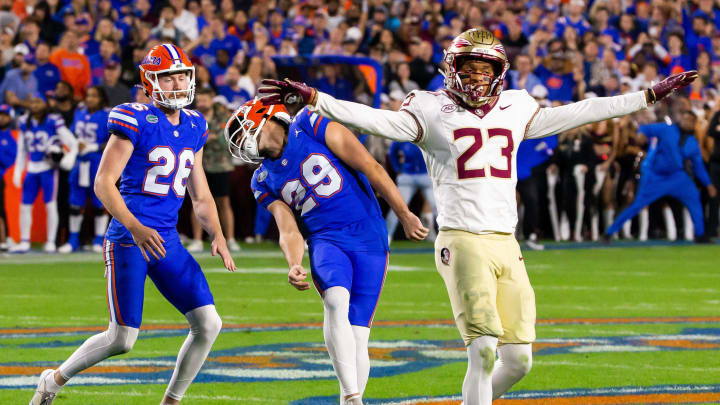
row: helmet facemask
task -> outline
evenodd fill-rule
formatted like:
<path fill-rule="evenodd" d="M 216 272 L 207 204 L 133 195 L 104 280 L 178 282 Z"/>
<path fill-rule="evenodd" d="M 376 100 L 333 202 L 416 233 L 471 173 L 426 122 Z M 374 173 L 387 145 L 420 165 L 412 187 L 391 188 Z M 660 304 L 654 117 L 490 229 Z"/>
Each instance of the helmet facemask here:
<path fill-rule="evenodd" d="M 446 53 L 444 59 L 447 66 L 445 73 L 445 87 L 469 106 L 473 108 L 478 108 L 488 103 L 491 98 L 499 95 L 502 90 L 504 76 L 509 67 L 490 57 L 483 57 L 479 55 L 466 55 L 450 53 Z M 491 75 L 476 72 L 466 73 L 460 72 L 459 69 L 465 61 L 476 60 L 489 63 L 493 69 L 493 74 Z M 470 81 L 466 84 L 463 84 L 463 79 L 468 75 L 480 76 L 480 80 L 476 81 Z"/>
<path fill-rule="evenodd" d="M 144 78 L 152 85 L 152 91 L 150 97 L 154 102 L 163 107 L 174 110 L 178 110 L 185 107 L 193 102 L 195 91 L 195 70 L 193 65 L 189 67 L 181 64 L 180 67 L 174 67 L 170 69 L 155 71 L 143 71 Z M 179 90 L 161 90 L 159 83 L 159 79 L 162 75 L 184 73 L 188 76 L 187 83 L 187 89 Z"/>
<path fill-rule="evenodd" d="M 243 106 L 231 117 L 225 128 L 225 135 L 228 145 L 229 152 L 235 157 L 239 158 L 246 163 L 259 163 L 265 158 L 259 155 L 258 138 L 267 119 L 263 117 L 258 125 L 253 120 L 246 118 L 251 108 L 248 106 Z"/>

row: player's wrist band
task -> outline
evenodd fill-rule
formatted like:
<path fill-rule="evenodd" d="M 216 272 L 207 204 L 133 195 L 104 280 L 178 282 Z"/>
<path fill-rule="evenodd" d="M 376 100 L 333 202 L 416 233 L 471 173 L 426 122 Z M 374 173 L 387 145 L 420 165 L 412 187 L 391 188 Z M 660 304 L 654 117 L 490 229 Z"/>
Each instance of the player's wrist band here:
<path fill-rule="evenodd" d="M 648 88 L 647 91 L 648 96 L 650 104 L 655 104 L 657 100 L 656 95 L 652 88 Z"/>

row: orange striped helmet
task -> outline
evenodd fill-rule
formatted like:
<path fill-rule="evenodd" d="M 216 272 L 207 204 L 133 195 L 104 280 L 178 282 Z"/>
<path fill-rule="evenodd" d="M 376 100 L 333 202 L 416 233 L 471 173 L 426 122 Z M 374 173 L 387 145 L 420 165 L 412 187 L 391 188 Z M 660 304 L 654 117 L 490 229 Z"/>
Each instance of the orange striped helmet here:
<path fill-rule="evenodd" d="M 172 109 L 180 109 L 192 103 L 195 91 L 195 71 L 194 67 L 185 53 L 178 47 L 172 44 L 160 44 L 152 48 L 145 57 L 139 66 L 142 85 L 148 97 L 161 106 Z M 187 89 L 171 90 L 164 91 L 160 89 L 158 78 L 164 74 L 168 74 L 183 73 L 187 74 Z"/>
<path fill-rule="evenodd" d="M 283 104 L 271 105 L 265 105 L 259 99 L 255 99 L 248 102 L 237 109 L 231 116 L 225 126 L 224 133 L 230 153 L 234 156 L 248 163 L 258 163 L 264 159 L 259 153 L 258 144 L 257 140 L 261 132 L 262 128 L 269 119 L 275 119 L 286 125 L 290 125 L 291 117 Z"/>

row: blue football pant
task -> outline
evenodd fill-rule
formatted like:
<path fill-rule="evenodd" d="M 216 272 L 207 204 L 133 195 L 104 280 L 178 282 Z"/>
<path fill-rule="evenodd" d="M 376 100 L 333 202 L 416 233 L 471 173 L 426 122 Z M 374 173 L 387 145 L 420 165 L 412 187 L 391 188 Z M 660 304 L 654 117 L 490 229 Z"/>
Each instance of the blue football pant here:
<path fill-rule="evenodd" d="M 702 207 L 700 198 L 700 194 L 693 180 L 684 172 L 677 172 L 667 176 L 661 176 L 654 174 L 647 173 L 642 175 L 640 181 L 636 197 L 632 204 L 623 211 L 606 231 L 606 235 L 612 235 L 618 232 L 626 221 L 630 220 L 644 208 L 660 198 L 665 196 L 669 196 L 675 198 L 688 208 L 693 224 L 695 236 L 699 237 L 703 236 L 705 231 Z"/>
<path fill-rule="evenodd" d="M 150 262 L 145 260 L 139 248 L 135 245 L 105 241 L 104 248 L 104 255 L 106 268 L 108 305 L 110 313 L 110 321 L 123 326 L 140 327 L 142 319 L 145 280 L 148 275 L 164 297 L 183 314 L 202 306 L 214 304 L 214 300 L 205 277 L 199 265 L 181 244 L 178 239 L 165 242 L 166 256 L 159 261 L 149 254 Z"/>

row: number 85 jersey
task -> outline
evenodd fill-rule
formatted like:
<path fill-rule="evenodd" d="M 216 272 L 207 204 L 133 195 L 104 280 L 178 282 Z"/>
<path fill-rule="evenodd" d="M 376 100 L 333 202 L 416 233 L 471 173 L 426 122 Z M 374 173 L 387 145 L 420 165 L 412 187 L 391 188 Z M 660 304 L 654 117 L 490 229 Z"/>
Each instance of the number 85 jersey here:
<path fill-rule="evenodd" d="M 325 132 L 330 120 L 304 108 L 295 117 L 289 128 L 287 142 L 281 155 L 276 159 L 265 158 L 254 174 L 251 185 L 257 203 L 265 207 L 277 200 L 284 201 L 294 212 L 301 231 L 310 244 L 316 239 L 328 240 L 341 248 L 356 251 L 387 251 L 387 230 L 375 195 L 365 175 L 344 164 L 325 144 Z"/>
<path fill-rule="evenodd" d="M 400 110 L 411 114 L 416 120 L 421 132 L 416 142 L 423 152 L 429 174 L 433 181 L 433 187 L 438 210 L 438 223 L 441 229 L 456 229 L 476 233 L 498 232 L 513 233 L 517 222 L 516 191 L 516 159 L 518 147 L 525 137 L 528 126 L 540 106 L 525 90 L 506 90 L 501 93 L 495 106 L 489 110 L 480 108 L 470 111 L 460 106 L 444 91 L 433 92 L 413 91 L 406 98 Z"/>
<path fill-rule="evenodd" d="M 130 103 L 119 105 L 112 109 L 108 117 L 108 132 L 128 139 L 132 142 L 134 149 L 121 176 L 119 190 L 125 203 L 130 211 L 142 224 L 158 231 L 165 239 L 177 237 L 176 227 L 179 210 L 185 195 L 187 180 L 195 164 L 195 153 L 203 147 L 208 135 L 207 125 L 203 116 L 194 110 L 182 109 L 180 113 L 180 121 L 178 125 L 170 124 L 164 112 L 151 104 Z M 133 243 L 132 235 L 118 220 L 112 219 L 106 235 L 107 240 L 122 243 Z"/>

